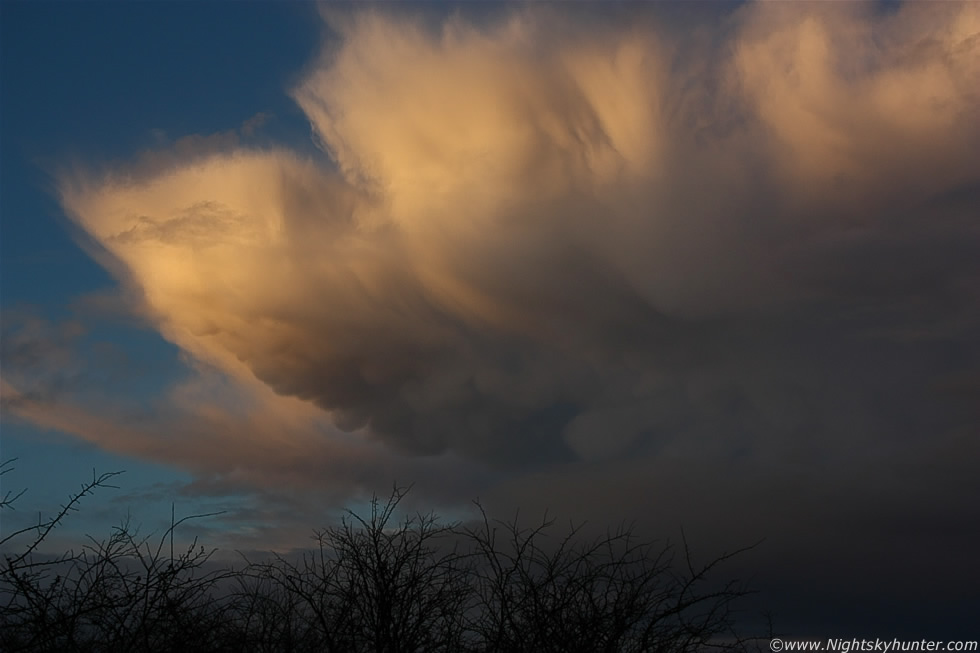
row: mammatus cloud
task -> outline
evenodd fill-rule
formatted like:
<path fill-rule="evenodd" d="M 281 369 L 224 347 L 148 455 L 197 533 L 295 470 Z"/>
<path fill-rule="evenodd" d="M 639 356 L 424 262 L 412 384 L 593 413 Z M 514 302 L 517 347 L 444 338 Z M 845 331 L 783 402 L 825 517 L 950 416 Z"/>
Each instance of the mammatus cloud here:
<path fill-rule="evenodd" d="M 160 332 L 189 355 L 245 383 L 314 404 L 336 425 L 412 453 L 450 452 L 498 464 L 601 459 L 668 446 L 716 446 L 735 452 L 786 436 L 789 450 L 821 438 L 870 438 L 885 430 L 873 393 L 895 402 L 949 371 L 929 350 L 929 339 L 944 338 L 964 348 L 963 332 L 976 326 L 976 190 L 980 145 L 980 10 L 974 4 L 907 5 L 885 16 L 867 5 L 750 5 L 725 20 L 734 27 L 701 52 L 649 21 L 590 28 L 544 10 L 525 10 L 479 25 L 455 16 L 436 26 L 368 10 L 334 20 L 335 39 L 293 93 L 334 166 L 282 150 L 235 147 L 191 155 L 135 173 L 75 174 L 61 179 L 64 210 L 87 232 Z M 881 380 L 901 333 L 918 332 L 916 351 L 894 381 Z"/>

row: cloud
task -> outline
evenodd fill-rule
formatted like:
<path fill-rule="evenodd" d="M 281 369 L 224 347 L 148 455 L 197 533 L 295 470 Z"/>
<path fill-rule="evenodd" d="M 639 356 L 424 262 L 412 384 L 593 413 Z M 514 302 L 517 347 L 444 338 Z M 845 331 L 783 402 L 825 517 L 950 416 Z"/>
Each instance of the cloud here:
<path fill-rule="evenodd" d="M 85 366 L 79 361 L 76 354 L 77 342 L 85 333 L 85 326 L 77 320 L 69 320 L 59 324 L 53 324 L 24 308 L 5 310 L 0 326 L 0 356 L 6 377 L 13 376 L 20 389 L 17 394 L 32 397 L 52 398 L 77 388 Z M 6 385 L 11 381 L 4 379 Z"/>
<path fill-rule="evenodd" d="M 837 606 L 870 588 L 910 602 L 888 627 L 904 633 L 936 592 L 933 559 L 941 553 L 959 573 L 942 590 L 955 603 L 975 587 L 976 483 L 980 301 L 980 4 L 760 3 L 724 8 L 699 4 L 681 19 L 679 5 L 629 5 L 620 10 L 525 8 L 415 16 L 401 10 L 325 11 L 331 36 L 291 94 L 306 114 L 323 156 L 245 146 L 236 131 L 190 138 L 107 171 L 81 165 L 59 179 L 61 206 L 86 236 L 85 246 L 120 282 L 120 295 L 87 302 L 133 312 L 179 348 L 191 372 L 164 395 L 137 407 L 121 393 L 76 390 L 99 356 L 79 356 L 79 327 L 27 321 L 3 333 L 3 408 L 41 426 L 67 431 L 108 449 L 186 468 L 196 477 L 188 493 L 217 494 L 261 488 L 261 515 L 304 515 L 315 500 L 331 505 L 361 491 L 416 480 L 426 501 L 449 506 L 479 494 L 496 514 L 549 507 L 603 524 L 622 516 L 660 533 L 683 523 L 695 543 L 734 547 L 768 535 L 762 581 Z M 245 138 L 263 121 L 258 115 L 239 129 Z"/>
<path fill-rule="evenodd" d="M 266 389 L 231 384 L 217 371 L 200 365 L 192 376 L 174 386 L 169 393 L 146 402 L 91 392 L 80 398 L 71 396 L 41 396 L 35 392 L 22 392 L 16 383 L 0 377 L 0 393 L 7 419 L 20 418 L 44 429 L 63 432 L 117 453 L 190 471 L 196 480 L 184 491 L 197 496 L 225 496 L 253 492 L 259 503 L 288 499 L 307 506 L 306 521 L 293 514 L 293 521 L 308 529 L 310 516 L 391 485 L 396 480 L 407 484 L 419 478 L 418 499 L 442 505 L 455 490 L 476 491 L 487 476 L 485 469 L 451 455 L 403 461 L 382 446 L 357 435 L 338 432 L 314 408 L 295 399 L 278 396 Z M 439 468 L 438 483 L 427 482 Z"/>
<path fill-rule="evenodd" d="M 273 118 L 271 114 L 264 112 L 259 112 L 242 123 L 240 130 L 243 136 L 248 137 L 252 136 L 263 126 Z"/>
<path fill-rule="evenodd" d="M 936 192 L 936 183 L 952 186 L 968 181 L 977 141 L 975 122 L 978 103 L 980 13 L 970 5 L 947 5 L 934 14 L 910 4 L 892 16 L 876 17 L 871 5 L 831 6 L 801 18 L 798 11 L 754 9 L 745 34 L 736 48 L 735 62 L 753 109 L 766 127 L 769 141 L 798 193 L 810 196 L 798 186 L 807 185 L 820 194 L 832 190 L 864 212 L 867 201 L 883 201 L 881 195 Z"/>
<path fill-rule="evenodd" d="M 892 382 L 881 377 L 891 355 L 905 356 L 885 333 L 911 329 L 966 351 L 963 330 L 975 325 L 977 227 L 968 212 L 975 207 L 979 148 L 980 12 L 974 5 L 947 4 L 932 12 L 909 4 L 886 16 L 867 6 L 747 6 L 728 18 L 734 31 L 703 54 L 648 20 L 593 29 L 544 10 L 527 9 L 477 25 L 456 14 L 437 25 L 370 10 L 334 18 L 335 37 L 293 93 L 333 165 L 279 149 L 255 150 L 231 144 L 185 148 L 166 163 L 62 178 L 60 199 L 67 213 L 93 238 L 159 331 L 194 359 L 217 367 L 239 382 L 314 404 L 334 425 L 416 455 L 450 452 L 500 465 L 603 459 L 693 442 L 740 451 L 796 431 L 812 439 L 887 430 L 877 402 L 907 399 L 920 378 L 954 372 L 924 343 Z M 970 196 L 959 209 L 942 201 L 957 191 Z"/>

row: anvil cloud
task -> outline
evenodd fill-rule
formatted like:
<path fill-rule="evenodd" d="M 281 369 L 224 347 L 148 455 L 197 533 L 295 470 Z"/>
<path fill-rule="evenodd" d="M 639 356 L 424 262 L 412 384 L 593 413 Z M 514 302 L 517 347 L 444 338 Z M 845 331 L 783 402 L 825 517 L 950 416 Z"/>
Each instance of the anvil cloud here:
<path fill-rule="evenodd" d="M 802 429 L 815 415 L 789 409 L 779 389 L 753 387 L 761 365 L 769 368 L 759 385 L 780 374 L 822 387 L 825 356 L 809 343 L 839 336 L 842 354 L 854 338 L 895 339 L 886 332 L 949 321 L 974 294 L 977 265 L 958 255 L 958 241 L 976 236 L 976 225 L 946 199 L 975 188 L 980 138 L 978 114 L 980 11 L 973 5 L 912 6 L 878 17 L 867 6 L 749 6 L 731 19 L 734 35 L 683 42 L 650 22 L 590 28 L 544 10 L 518 11 L 486 27 L 453 17 L 436 26 L 372 11 L 332 18 L 335 38 L 294 91 L 333 167 L 281 150 L 226 147 L 107 174 L 78 173 L 61 179 L 65 211 L 94 239 L 161 333 L 194 357 L 247 382 L 257 380 L 277 393 L 314 402 L 343 430 L 357 430 L 414 454 L 449 450 L 499 463 L 604 458 L 699 430 L 723 440 L 732 427 L 707 417 L 735 402 L 759 421 L 757 431 Z M 939 314 L 919 285 L 941 286 L 948 300 Z M 800 390 L 801 404 L 828 404 Z M 871 303 L 865 295 L 887 284 Z"/>

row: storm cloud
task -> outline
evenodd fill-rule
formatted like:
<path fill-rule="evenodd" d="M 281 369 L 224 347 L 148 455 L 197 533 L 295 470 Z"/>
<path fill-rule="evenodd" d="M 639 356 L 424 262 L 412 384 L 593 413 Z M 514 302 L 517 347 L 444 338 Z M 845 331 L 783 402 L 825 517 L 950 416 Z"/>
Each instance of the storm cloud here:
<path fill-rule="evenodd" d="M 119 283 L 115 290 L 89 299 L 88 308 L 149 325 L 179 349 L 187 377 L 155 394 L 126 395 L 137 364 L 110 375 L 80 313 L 60 324 L 28 314 L 3 316 L 3 409 L 42 428 L 63 431 L 111 450 L 192 471 L 191 495 L 256 492 L 256 514 L 275 516 L 291 505 L 290 529 L 263 523 L 263 537 L 295 532 L 301 517 L 398 482 L 419 481 L 413 498 L 454 511 L 477 495 L 494 515 L 546 509 L 599 523 L 624 518 L 657 535 L 681 526 L 709 554 L 769 538 L 739 572 L 760 579 L 768 604 L 790 611 L 787 629 L 853 620 L 854 628 L 821 634 L 896 635 L 927 624 L 969 623 L 965 607 L 976 606 L 980 390 L 980 4 L 948 3 L 632 3 L 609 5 L 322 8 L 324 44 L 289 90 L 309 123 L 312 143 L 253 144 L 271 117 L 261 113 L 236 130 L 194 135 L 112 166 L 79 160 L 56 177 L 58 198 L 82 245 Z"/>
<path fill-rule="evenodd" d="M 964 335 L 976 326 L 980 46 L 980 12 L 974 5 L 905 6 L 889 15 L 850 5 L 745 6 L 718 28 L 681 40 L 652 20 L 596 25 L 543 9 L 521 10 L 477 24 L 457 15 L 438 22 L 374 11 L 329 16 L 333 39 L 293 92 L 330 162 L 312 160 L 282 149 L 213 148 L 162 164 L 62 176 L 61 201 L 164 336 L 192 356 L 239 378 L 315 404 L 337 425 L 411 453 L 453 452 L 498 464 L 604 459 L 666 446 L 720 447 L 734 453 L 757 446 L 808 449 L 821 440 L 874 439 L 909 421 L 935 419 L 954 431 L 956 417 L 932 403 L 957 403 L 954 387 L 974 388 L 975 348 Z"/>

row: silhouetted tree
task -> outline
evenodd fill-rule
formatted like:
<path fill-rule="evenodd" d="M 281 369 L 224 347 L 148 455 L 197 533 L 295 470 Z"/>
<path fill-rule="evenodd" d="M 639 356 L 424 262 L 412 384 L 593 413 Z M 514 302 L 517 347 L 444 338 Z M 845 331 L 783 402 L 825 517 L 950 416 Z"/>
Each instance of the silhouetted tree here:
<path fill-rule="evenodd" d="M 518 517 L 509 522 L 488 519 L 481 506 L 482 522 L 465 530 L 483 564 L 473 567 L 472 578 L 479 608 L 471 626 L 477 635 L 479 651 L 593 652 L 660 651 L 684 652 L 700 650 L 707 646 L 741 650 L 747 642 L 734 636 L 724 645 L 719 637 L 730 633 L 732 604 L 747 592 L 739 583 L 731 582 L 714 589 L 703 589 L 709 570 L 742 551 L 724 555 L 701 567 L 694 566 L 685 540 L 683 569 L 677 571 L 672 548 L 640 540 L 628 526 L 591 539 L 583 538 L 581 528 L 571 527 L 565 535 L 548 542 L 555 523 L 546 517 L 534 527 L 521 527 Z"/>
<path fill-rule="evenodd" d="M 685 540 L 680 557 L 669 547 L 640 540 L 628 526 L 588 539 L 578 527 L 557 536 L 554 522 L 546 517 L 532 527 L 491 519 L 479 504 L 480 520 L 466 525 L 442 523 L 435 515 L 417 512 L 397 517 L 408 488 L 395 487 L 387 499 L 373 498 L 366 517 L 349 510 L 339 524 L 315 531 L 316 547 L 295 556 L 274 555 L 269 561 L 245 561 L 243 569 L 212 569 L 211 552 L 194 541 L 177 555 L 173 548 L 175 529 L 194 516 L 175 521 L 159 538 L 142 537 L 127 522 L 115 528 L 106 540 L 91 539 L 80 551 L 54 556 L 40 555 L 39 548 L 49 535 L 94 490 L 109 487 L 116 473 L 95 475 L 51 518 L 0 537 L 0 546 L 8 550 L 22 540 L 17 553 L 5 553 L 0 571 L 0 651 L 173 651 L 304 652 L 325 651 L 397 653 L 562 651 L 653 652 L 693 652 L 713 648 L 745 650 L 749 641 L 732 634 L 734 603 L 747 592 L 739 583 L 713 584 L 708 575 L 738 552 L 724 555 L 701 567 L 694 564 Z M 19 495 L 8 492 L 0 498 L 0 507 L 9 509 Z M 11 469 L 0 464 L 0 475 Z"/>
<path fill-rule="evenodd" d="M 314 631 L 321 650 L 396 653 L 411 651 L 456 651 L 462 649 L 463 609 L 469 589 L 466 571 L 456 550 L 445 551 L 440 545 L 451 539 L 454 533 L 453 527 L 440 525 L 435 515 L 416 513 L 397 521 L 394 512 L 408 490 L 396 487 L 386 501 L 372 498 L 370 515 L 364 518 L 349 510 L 340 525 L 316 531 L 316 549 L 303 555 L 300 562 L 294 563 L 278 555 L 273 563 L 250 564 L 246 573 L 258 583 L 272 583 L 276 594 L 290 594 L 300 605 L 294 605 L 302 619 L 302 631 Z M 255 585 L 249 595 L 255 596 Z"/>

